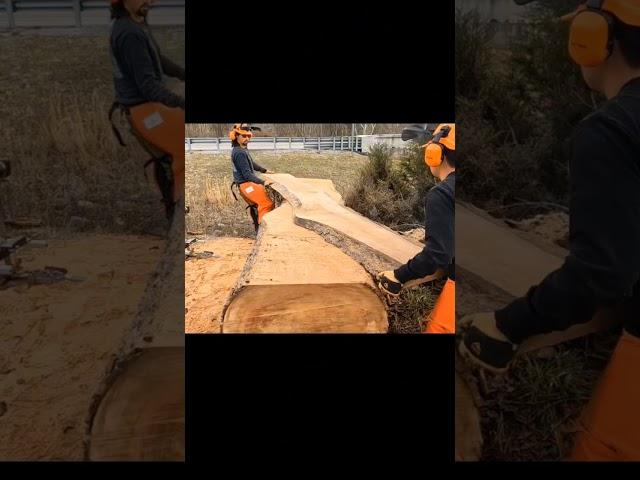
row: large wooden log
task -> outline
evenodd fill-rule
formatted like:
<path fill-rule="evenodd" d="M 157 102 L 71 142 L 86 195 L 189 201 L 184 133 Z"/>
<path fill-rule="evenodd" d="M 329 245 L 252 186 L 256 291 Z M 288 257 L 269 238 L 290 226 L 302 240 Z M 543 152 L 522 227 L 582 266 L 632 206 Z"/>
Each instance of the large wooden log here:
<path fill-rule="evenodd" d="M 123 342 L 116 360 L 105 373 L 104 380 L 97 388 L 87 421 L 87 438 L 85 444 L 85 457 L 89 460 L 170 460 L 183 461 L 185 457 L 184 306 L 184 215 L 176 215 L 170 231 L 164 254 L 146 289 L 130 331 Z M 183 203 L 177 207 L 179 212 L 184 211 Z"/>
<path fill-rule="evenodd" d="M 222 333 L 272 332 L 386 332 L 388 328 L 385 306 L 377 293 L 371 277 L 359 264 L 338 248 L 327 243 L 317 234 L 293 223 L 293 207 L 285 202 L 263 218 L 254 248 L 225 309 L 222 325 Z"/>
<path fill-rule="evenodd" d="M 281 206 L 263 217 L 256 244 L 238 284 L 227 303 L 222 324 L 222 332 L 279 332 L 302 331 L 325 332 L 343 331 L 354 332 L 380 332 L 388 330 L 385 308 L 372 276 L 383 270 L 392 270 L 407 262 L 423 249 L 422 245 L 366 218 L 345 206 L 342 198 L 330 180 L 297 178 L 288 174 L 269 174 L 264 176 L 273 182 L 270 187 L 283 201 Z M 439 271 L 427 278 L 411 282 L 411 286 L 440 277 L 444 272 Z"/>
<path fill-rule="evenodd" d="M 423 245 L 367 218 L 346 207 L 341 197 L 330 181 L 326 180 L 296 178 L 288 174 L 269 174 L 264 176 L 274 182 L 270 187 L 280 194 L 293 208 L 295 224 L 304 227 L 317 233 L 328 242 L 338 247 L 362 265 L 372 275 L 384 270 L 394 269 L 407 262 L 423 249 Z"/>

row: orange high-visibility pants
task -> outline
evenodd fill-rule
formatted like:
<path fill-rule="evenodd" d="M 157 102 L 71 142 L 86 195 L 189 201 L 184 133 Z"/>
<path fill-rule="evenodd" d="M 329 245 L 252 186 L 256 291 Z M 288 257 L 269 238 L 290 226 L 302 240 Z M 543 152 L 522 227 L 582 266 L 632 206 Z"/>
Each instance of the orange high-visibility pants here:
<path fill-rule="evenodd" d="M 426 328 L 422 333 L 441 334 L 455 334 L 455 281 L 448 278 L 433 310 L 429 314 L 426 319 Z"/>
<path fill-rule="evenodd" d="M 185 114 L 182 108 L 172 108 L 156 102 L 149 102 L 129 108 L 129 119 L 134 132 L 156 149 L 172 157 L 172 171 L 174 180 L 173 191 L 173 200 L 177 202 L 184 194 L 185 160 L 184 140 L 185 128 Z"/>
<path fill-rule="evenodd" d="M 585 409 L 580 420 L 581 429 L 576 435 L 574 448 L 568 460 L 575 461 L 640 461 L 640 338 L 623 332 L 609 363 L 589 403 Z"/>
<path fill-rule="evenodd" d="M 268 195 L 264 186 L 265 185 L 258 184 L 251 182 L 245 182 L 239 185 L 239 190 L 244 199 L 250 204 L 254 204 L 258 206 L 258 223 L 261 223 L 262 218 L 265 214 L 274 209 L 274 204 Z"/>

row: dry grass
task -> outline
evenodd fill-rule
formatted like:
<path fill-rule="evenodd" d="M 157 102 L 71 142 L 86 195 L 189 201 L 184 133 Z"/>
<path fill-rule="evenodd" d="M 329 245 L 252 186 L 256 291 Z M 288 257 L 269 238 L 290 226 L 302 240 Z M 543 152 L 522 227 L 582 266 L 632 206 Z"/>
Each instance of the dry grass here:
<path fill-rule="evenodd" d="M 5 73 L 0 78 L 0 91 L 6 92 L 0 105 L 0 117 L 4 120 L 0 135 L 3 146 L 0 158 L 12 161 L 13 173 L 9 180 L 0 186 L 0 201 L 4 215 L 8 217 L 38 217 L 47 226 L 59 230 L 67 230 L 71 217 L 81 217 L 88 221 L 82 228 L 88 230 L 121 233 L 162 233 L 165 223 L 162 206 L 150 171 L 146 180 L 142 167 L 148 156 L 132 137 L 127 139 L 128 148 L 121 147 L 114 138 L 106 115 L 113 99 L 113 90 L 106 36 L 31 36 L 22 34 L 3 37 L 0 58 Z M 157 31 L 156 36 L 166 54 L 179 63 L 184 62 L 184 30 L 163 28 Z"/>
<path fill-rule="evenodd" d="M 238 201 L 234 200 L 230 188 L 232 177 L 230 153 L 207 154 L 199 153 L 191 153 L 186 156 L 186 185 L 185 190 L 186 204 L 189 208 L 189 213 L 185 219 L 188 231 L 201 232 L 218 236 L 227 236 L 255 237 L 255 232 L 243 198 L 238 196 Z M 332 180 L 341 194 L 345 195 L 356 179 L 358 170 L 366 163 L 366 157 L 348 152 L 325 152 L 321 153 L 309 152 L 252 152 L 252 156 L 259 164 L 279 173 L 290 173 L 295 176 L 311 178 L 328 178 Z"/>
<path fill-rule="evenodd" d="M 227 189 L 227 185 L 220 179 L 209 177 L 205 179 L 204 193 L 207 205 L 219 211 L 229 207 L 232 203 L 232 199 L 229 195 Z"/>
<path fill-rule="evenodd" d="M 408 290 L 403 290 L 397 302 L 389 305 L 389 320 L 391 333 L 414 334 L 419 334 L 425 325 L 425 315 L 435 306 L 439 293 L 444 285 L 444 281 L 438 281 L 433 284 L 424 284 Z"/>
<path fill-rule="evenodd" d="M 588 401 L 615 345 L 619 332 L 604 332 L 554 347 L 553 354 L 544 358 L 534 352 L 517 360 L 507 376 L 488 378 L 486 397 L 482 410 L 485 445 L 483 453 L 483 460 L 531 461 L 548 460 L 561 460 L 567 457 L 572 448 L 575 423 Z"/>

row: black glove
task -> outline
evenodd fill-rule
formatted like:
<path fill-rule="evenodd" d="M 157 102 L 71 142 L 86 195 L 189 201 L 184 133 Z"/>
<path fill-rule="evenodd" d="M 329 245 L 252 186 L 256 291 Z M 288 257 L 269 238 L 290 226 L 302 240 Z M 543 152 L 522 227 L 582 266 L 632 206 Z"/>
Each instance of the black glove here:
<path fill-rule="evenodd" d="M 394 296 L 398 296 L 403 287 L 403 285 L 395 276 L 393 271 L 384 271 L 377 274 L 378 285 L 381 290 L 387 294 Z"/>

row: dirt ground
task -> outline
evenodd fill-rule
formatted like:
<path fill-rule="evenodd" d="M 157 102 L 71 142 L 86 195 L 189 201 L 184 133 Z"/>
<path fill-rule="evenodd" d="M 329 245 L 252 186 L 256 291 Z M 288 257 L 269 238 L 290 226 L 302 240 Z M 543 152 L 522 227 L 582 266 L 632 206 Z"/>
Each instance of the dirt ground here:
<path fill-rule="evenodd" d="M 185 333 L 219 333 L 219 323 L 225 301 L 233 288 L 248 257 L 253 247 L 254 240 L 244 238 L 222 237 L 195 242 L 193 253 L 211 252 L 215 255 L 206 258 L 191 258 L 186 261 L 185 268 Z"/>
<path fill-rule="evenodd" d="M 94 390 L 128 331 L 148 279 L 164 248 L 164 240 L 155 237 L 90 235 L 65 240 L 51 240 L 47 248 L 30 248 L 19 251 L 16 257 L 21 259 L 24 270 L 40 269 L 49 266 L 63 267 L 79 279 L 47 285 L 18 285 L 0 291 L 0 439 L 0 460 L 81 460 L 83 455 L 83 440 L 86 416 Z"/>

